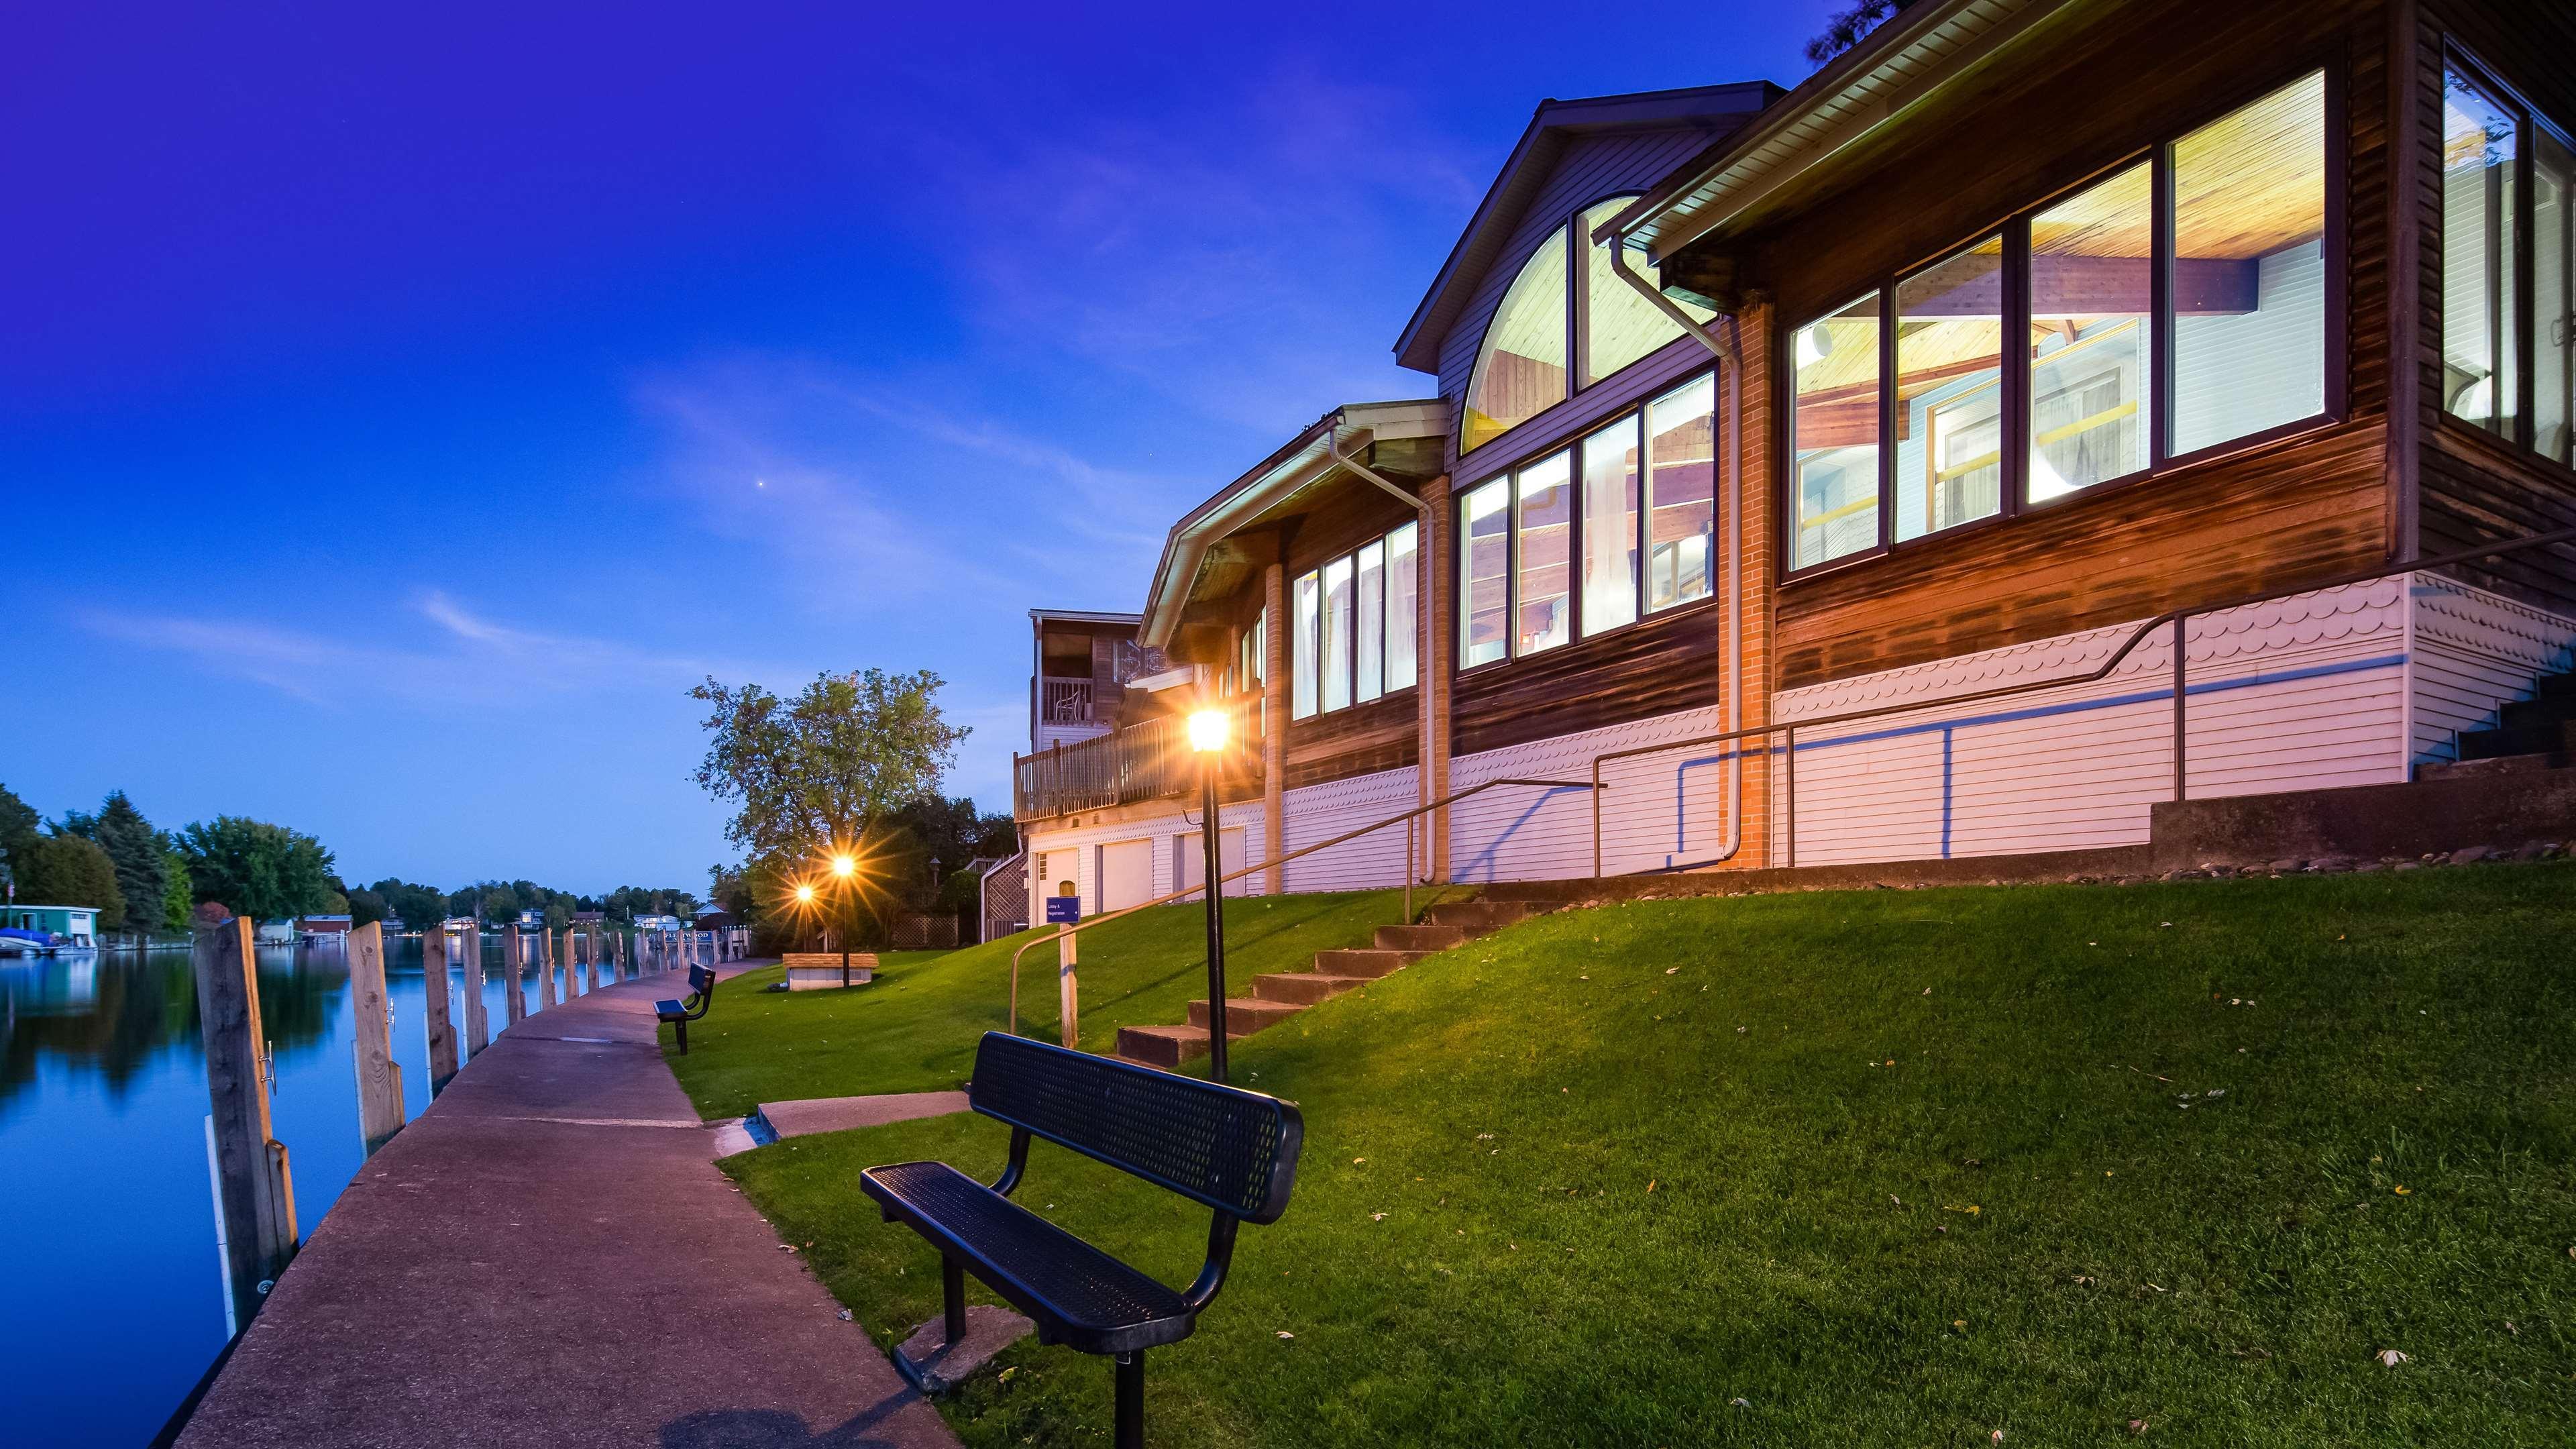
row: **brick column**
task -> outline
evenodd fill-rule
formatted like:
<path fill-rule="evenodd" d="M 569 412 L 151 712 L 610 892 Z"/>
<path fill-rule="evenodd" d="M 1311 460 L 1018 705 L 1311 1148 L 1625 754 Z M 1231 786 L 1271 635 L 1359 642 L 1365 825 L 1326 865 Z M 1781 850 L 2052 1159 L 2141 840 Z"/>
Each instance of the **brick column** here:
<path fill-rule="evenodd" d="M 1290 623 L 1284 566 L 1276 561 L 1263 568 L 1262 583 L 1266 624 L 1264 632 L 1265 669 L 1263 759 L 1264 823 L 1262 859 L 1275 860 L 1284 850 L 1284 781 L 1285 750 L 1291 704 L 1292 666 L 1288 644 Z M 1284 868 L 1273 865 L 1265 874 L 1265 893 L 1273 895 L 1284 893 Z"/>

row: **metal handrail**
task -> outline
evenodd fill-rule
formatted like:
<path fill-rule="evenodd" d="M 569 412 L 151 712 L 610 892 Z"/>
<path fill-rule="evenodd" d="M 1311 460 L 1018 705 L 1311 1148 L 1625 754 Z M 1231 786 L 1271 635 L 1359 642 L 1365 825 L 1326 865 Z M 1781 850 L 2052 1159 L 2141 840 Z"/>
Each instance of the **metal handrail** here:
<path fill-rule="evenodd" d="M 2189 618 L 2386 578 L 2576 542 L 2576 527 L 2356 572 L 2298 586 L 2171 610 L 2141 622 L 2102 665 L 2082 674 L 1996 687 L 1934 700 L 1891 704 L 1814 718 L 1748 727 L 1723 733 L 1602 753 L 1591 761 L 1594 878 L 1602 876 L 1603 841 L 1601 769 L 1606 761 L 1783 734 L 1787 866 L 1796 866 L 1795 811 L 1795 739 L 1796 731 L 2097 682 L 2109 676 L 2153 631 L 2171 624 L 2174 634 L 2173 745 L 2174 800 L 2187 799 L 2186 764 L 2187 657 L 2185 631 Z M 1658 874 L 1694 868 L 1668 866 L 1634 874 Z"/>
<path fill-rule="evenodd" d="M 1180 889 L 1138 904 L 1061 927 L 1057 933 L 1028 940 L 1012 953 L 1008 1034 L 1016 1035 L 1016 1006 L 1020 962 L 1026 952 L 1041 944 L 1061 941 L 1079 931 L 1187 897 L 1217 892 L 1226 884 L 1359 837 L 1394 824 L 1406 822 L 1492 788 L 1518 786 L 1558 789 L 1599 789 L 1598 783 L 1588 786 L 1580 782 L 1507 778 L 1489 781 L 1323 841 L 1223 875 L 1214 882 Z M 1405 874 L 1409 892 L 1415 868 L 1414 851 L 1409 844 Z M 1222 828 L 1217 822 L 1202 822 L 1202 829 Z"/>

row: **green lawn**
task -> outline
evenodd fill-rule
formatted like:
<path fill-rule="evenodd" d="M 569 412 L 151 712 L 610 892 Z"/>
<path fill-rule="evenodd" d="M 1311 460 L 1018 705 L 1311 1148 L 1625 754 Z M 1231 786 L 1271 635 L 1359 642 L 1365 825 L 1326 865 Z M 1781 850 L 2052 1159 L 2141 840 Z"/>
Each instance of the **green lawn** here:
<path fill-rule="evenodd" d="M 2576 865 L 2542 864 L 2276 881 L 1815 894 L 1642 903 L 1553 916 L 1426 962 L 1237 1046 L 1237 1079 L 1301 1100 L 1309 1132 L 1294 1204 L 1279 1225 L 1245 1230 L 1234 1277 L 1195 1338 L 1150 1356 L 1154 1442 L 1166 1445 L 1987 1445 L 2127 1441 L 2207 1445 L 2562 1445 L 2576 1441 L 2576 1042 L 2570 1032 Z M 1007 1134 L 984 1119 L 957 1117 L 789 1142 L 725 1164 L 882 1343 L 937 1313 L 937 1260 L 912 1233 L 882 1223 L 854 1186 L 864 1165 L 926 1156 L 993 1173 Z M 1042 1144 L 1018 1200 L 1178 1283 L 1196 1270 L 1205 1220 L 1168 1196 Z M 946 1407 L 969 1445 L 1083 1445 L 1108 1432 L 1106 1362 L 1023 1343 Z"/>
<path fill-rule="evenodd" d="M 951 953 L 889 953 L 872 985 L 844 990 L 772 994 L 759 989 L 779 979 L 779 967 L 765 968 L 726 982 L 709 1017 L 692 1029 L 691 1054 L 680 1057 L 663 1031 L 666 1058 L 699 1109 L 708 1116 L 741 1116 L 766 1100 L 954 1089 L 969 1076 L 974 1046 L 984 1031 L 1005 1029 L 1008 1012 L 1011 953 L 1031 937 L 1025 933 Z M 1204 903 L 1188 902 L 1148 910 L 1079 934 L 1080 1046 L 1109 1051 L 1118 1026 L 1183 1023 L 1188 1001 L 1205 996 Z M 1367 944 L 1375 929 L 1402 917 L 1401 890 L 1228 900 L 1228 973 L 1236 995 L 1254 974 L 1308 968 L 1317 950 Z M 1057 948 L 1047 943 L 1029 951 L 1020 968 L 1019 1021 L 1022 1032 L 1055 1041 L 1058 1033 Z M 1440 896 L 1416 890 L 1417 912 Z"/>

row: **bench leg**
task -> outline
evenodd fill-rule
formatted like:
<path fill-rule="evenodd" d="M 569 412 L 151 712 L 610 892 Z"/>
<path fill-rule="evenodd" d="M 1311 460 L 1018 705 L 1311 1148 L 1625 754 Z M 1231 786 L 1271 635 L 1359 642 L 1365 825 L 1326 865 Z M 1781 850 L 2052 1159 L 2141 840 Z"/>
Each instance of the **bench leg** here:
<path fill-rule="evenodd" d="M 1144 1385 L 1144 1351 L 1140 1350 L 1116 1356 L 1114 1449 L 1143 1449 Z"/>
<path fill-rule="evenodd" d="M 953 1345 L 963 1340 L 968 1332 L 964 1292 L 964 1274 L 962 1264 L 955 1258 L 943 1255 L 944 1332 L 946 1342 Z"/>
<path fill-rule="evenodd" d="M 674 1022 L 675 1027 L 676 1039 L 680 1054 L 688 1055 L 688 1040 L 687 1025 L 686 1021 Z"/>

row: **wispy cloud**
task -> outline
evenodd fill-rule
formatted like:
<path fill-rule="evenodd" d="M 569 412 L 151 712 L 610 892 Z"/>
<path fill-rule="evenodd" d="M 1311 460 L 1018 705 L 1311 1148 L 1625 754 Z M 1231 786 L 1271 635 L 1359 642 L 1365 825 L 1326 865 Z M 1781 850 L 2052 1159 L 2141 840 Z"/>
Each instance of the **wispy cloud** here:
<path fill-rule="evenodd" d="M 440 591 L 422 593 L 381 639 L 361 639 L 248 619 L 90 610 L 79 616 L 84 627 L 100 637 L 183 657 L 205 673 L 247 680 L 315 705 L 331 707 L 356 699 L 498 703 L 544 695 L 672 690 L 708 673 L 738 677 L 755 672 L 736 662 L 656 651 L 621 641 L 527 629 L 478 614 Z"/>

